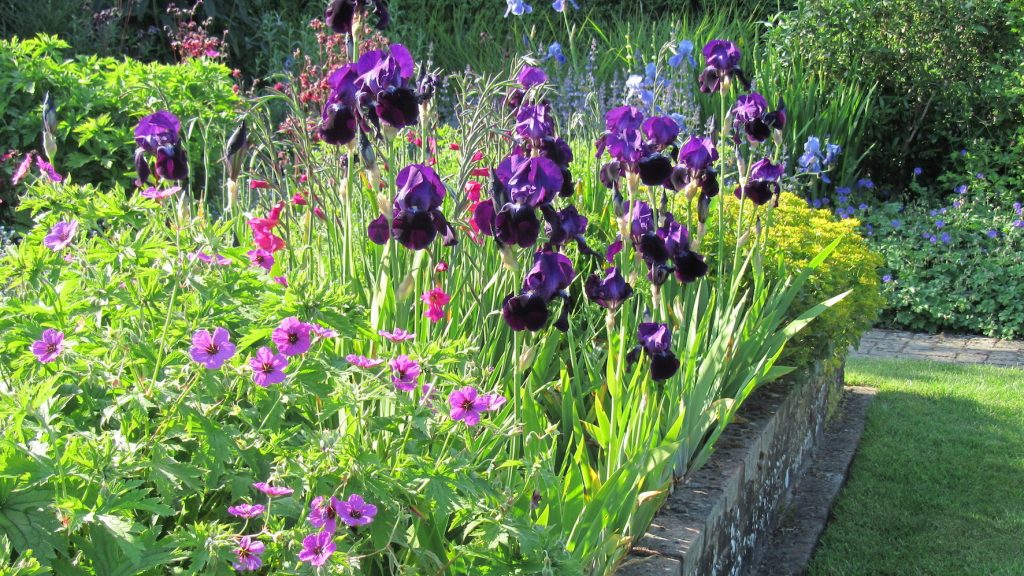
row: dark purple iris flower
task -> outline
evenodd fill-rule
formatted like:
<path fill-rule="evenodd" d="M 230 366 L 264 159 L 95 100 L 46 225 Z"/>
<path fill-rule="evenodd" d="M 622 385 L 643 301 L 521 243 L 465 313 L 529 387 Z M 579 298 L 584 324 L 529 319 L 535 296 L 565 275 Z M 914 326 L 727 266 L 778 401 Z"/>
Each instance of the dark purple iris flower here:
<path fill-rule="evenodd" d="M 682 283 L 689 283 L 707 274 L 708 268 L 703 256 L 691 249 L 689 234 L 687 228 L 677 222 L 670 222 L 665 239 L 665 248 L 669 253 L 674 265 L 675 278 Z"/>
<path fill-rule="evenodd" d="M 357 83 L 358 73 L 354 64 L 347 64 L 333 72 L 328 78 L 327 83 L 331 90 L 322 112 L 322 118 L 319 132 L 322 139 L 327 143 L 337 145 L 346 144 L 354 140 L 358 130 L 357 113 L 358 104 L 357 97 L 358 88 Z"/>
<path fill-rule="evenodd" d="M 719 155 L 712 139 L 703 137 L 691 136 L 679 153 L 678 161 L 689 170 L 693 172 L 701 171 L 709 169 L 713 163 L 718 160 Z"/>
<path fill-rule="evenodd" d="M 569 307 L 567 289 L 576 274 L 571 261 L 564 255 L 549 251 L 536 252 L 534 265 L 525 277 L 522 290 L 518 295 L 509 294 L 503 302 L 502 315 L 508 325 L 515 331 L 525 330 L 538 331 L 545 326 L 549 317 L 548 305 L 556 296 L 563 299 L 562 314 L 554 325 L 562 331 L 568 330 L 568 317 Z"/>
<path fill-rule="evenodd" d="M 424 249 L 431 244 L 438 234 L 442 235 L 444 246 L 451 246 L 457 243 L 453 229 L 439 209 L 446 194 L 445 186 L 432 168 L 418 163 L 404 167 L 399 173 L 395 183 L 399 189 L 393 204 L 393 218 L 389 226 L 387 220 L 383 215 L 372 221 L 368 227 L 368 234 L 371 240 L 378 244 L 385 244 L 389 235 L 407 248 L 414 250 Z"/>
<path fill-rule="evenodd" d="M 539 143 L 543 138 L 554 137 L 554 123 L 550 113 L 550 106 L 544 102 L 537 105 L 525 104 L 520 107 L 516 115 L 515 133 L 524 140 Z"/>
<path fill-rule="evenodd" d="M 605 272 L 603 278 L 597 273 L 591 274 L 585 283 L 584 292 L 589 299 L 602 307 L 613 311 L 618 309 L 624 301 L 633 295 L 633 288 L 626 282 L 617 267 L 609 267 Z"/>
<path fill-rule="evenodd" d="M 642 322 L 638 328 L 638 338 L 642 349 L 651 359 L 651 378 L 656 381 L 663 381 L 673 376 L 678 370 L 680 366 L 679 361 L 671 349 L 671 331 L 666 323 Z"/>
<path fill-rule="evenodd" d="M 533 87 L 548 82 L 548 77 L 542 69 L 525 65 L 518 75 L 517 80 L 522 87 L 527 90 Z"/>
<path fill-rule="evenodd" d="M 776 194 L 780 192 L 779 181 L 785 171 L 785 165 L 781 163 L 777 165 L 773 164 L 768 158 L 763 158 L 752 165 L 749 179 L 745 186 L 738 186 L 734 193 L 737 198 L 749 198 L 755 205 L 764 205 Z"/>
<path fill-rule="evenodd" d="M 575 241 L 581 254 L 589 255 L 598 258 L 602 258 L 600 254 L 591 249 L 584 239 L 584 235 L 588 225 L 588 219 L 579 213 L 575 206 L 570 205 L 556 213 L 559 226 L 547 225 L 548 243 L 553 246 L 562 246 L 571 241 Z"/>
<path fill-rule="evenodd" d="M 786 117 L 785 107 L 782 100 L 779 101 L 779 108 L 775 111 L 769 112 L 767 100 L 760 94 L 755 91 L 749 94 L 739 96 L 732 110 L 736 124 L 742 126 L 749 142 L 760 143 L 769 138 L 773 128 L 780 131 L 785 127 Z"/>
<path fill-rule="evenodd" d="M 383 30 L 388 26 L 390 19 L 386 0 L 333 0 L 326 10 L 325 15 L 325 21 L 336 34 L 350 34 L 353 29 L 353 25 L 357 9 L 364 9 L 368 13 L 372 11 L 377 17 L 376 29 Z"/>
<path fill-rule="evenodd" d="M 563 182 L 561 190 L 559 192 L 559 196 L 568 197 L 574 193 L 574 184 L 569 166 L 573 161 L 574 157 L 571 149 L 567 142 L 561 138 L 551 137 L 544 137 L 540 143 L 540 155 L 553 161 L 559 168 L 563 177 Z"/>
<path fill-rule="evenodd" d="M 731 41 L 721 40 L 710 40 L 703 49 L 703 53 L 707 66 L 699 75 L 700 92 L 717 92 L 721 90 L 723 81 L 735 75 L 743 84 L 745 89 L 749 90 L 749 84 L 738 65 L 741 59 L 741 53 L 737 45 Z"/>
<path fill-rule="evenodd" d="M 540 231 L 540 221 L 536 213 L 537 207 L 541 209 L 553 231 L 561 227 L 555 210 L 549 205 L 562 190 L 564 181 L 562 171 L 554 161 L 545 157 L 529 157 L 513 154 L 504 159 L 492 174 L 492 198 L 477 205 L 473 217 L 482 234 L 494 236 L 501 245 L 516 245 L 525 248 L 535 244 Z"/>
<path fill-rule="evenodd" d="M 639 252 L 649 269 L 648 277 L 654 285 L 660 285 L 666 281 L 670 273 L 674 272 L 677 280 L 684 284 L 706 275 L 708 268 L 703 256 L 690 249 L 690 240 L 687 228 L 675 221 L 673 215 L 667 212 L 662 215 L 662 225 L 656 228 L 653 210 L 645 202 L 637 202 L 635 209 L 631 213 L 631 237 L 634 248 Z"/>
<path fill-rule="evenodd" d="M 189 173 L 187 152 L 180 140 L 180 120 L 170 112 L 162 110 L 141 119 L 135 130 L 135 139 L 138 146 L 135 156 L 135 164 L 138 175 L 137 185 L 144 186 L 154 172 L 160 178 L 166 180 L 184 180 Z M 145 154 L 155 155 L 155 161 L 150 165 Z"/>
<path fill-rule="evenodd" d="M 642 130 L 648 141 L 657 149 L 663 149 L 674 143 L 679 134 L 679 126 L 671 117 L 665 116 L 654 116 L 645 120 L 642 125 Z"/>

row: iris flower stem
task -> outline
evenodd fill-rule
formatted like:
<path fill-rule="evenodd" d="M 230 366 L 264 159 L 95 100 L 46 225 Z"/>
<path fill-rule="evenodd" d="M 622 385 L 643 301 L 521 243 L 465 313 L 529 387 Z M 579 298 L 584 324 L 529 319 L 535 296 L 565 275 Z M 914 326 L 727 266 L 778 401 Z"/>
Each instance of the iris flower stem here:
<path fill-rule="evenodd" d="M 724 208 L 725 198 L 725 191 L 719 194 L 717 231 L 718 243 L 717 258 L 718 269 L 717 286 L 719 294 L 724 293 L 725 271 L 725 245 L 724 234 L 725 228 L 724 224 L 725 212 Z M 726 128 L 724 119 L 726 114 L 726 97 L 724 92 L 720 92 L 720 113 L 719 120 L 723 123 L 719 132 L 719 144 L 722 179 L 724 183 L 725 177 L 725 159 L 724 154 L 726 143 Z M 718 302 L 722 307 L 718 313 L 724 313 L 724 302 L 720 301 Z"/>

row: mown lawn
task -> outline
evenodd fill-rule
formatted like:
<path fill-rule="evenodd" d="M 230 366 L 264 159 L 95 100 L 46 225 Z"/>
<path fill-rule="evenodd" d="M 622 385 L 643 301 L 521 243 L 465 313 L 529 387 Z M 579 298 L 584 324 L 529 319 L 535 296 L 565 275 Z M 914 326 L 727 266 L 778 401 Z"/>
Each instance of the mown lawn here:
<path fill-rule="evenodd" d="M 864 435 L 847 483 L 834 508 L 832 518 L 810 568 L 810 575 L 1017 575 L 1024 575 L 1024 371 L 985 367 L 896 360 L 851 360 L 847 367 L 847 382 L 879 389 L 869 411 Z"/>

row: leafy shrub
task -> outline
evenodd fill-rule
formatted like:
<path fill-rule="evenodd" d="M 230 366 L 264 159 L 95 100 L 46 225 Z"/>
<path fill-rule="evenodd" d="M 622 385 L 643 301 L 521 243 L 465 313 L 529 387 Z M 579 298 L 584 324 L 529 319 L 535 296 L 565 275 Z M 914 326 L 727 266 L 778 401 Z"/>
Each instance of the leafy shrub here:
<path fill-rule="evenodd" d="M 958 168 L 942 175 L 937 186 L 928 187 L 911 184 L 921 198 L 946 198 L 943 202 L 928 203 L 922 200 L 905 205 L 894 201 L 870 208 L 862 217 L 872 243 L 886 260 L 884 292 L 889 301 L 883 317 L 888 325 L 920 331 L 940 331 L 979 333 L 997 337 L 1014 338 L 1024 335 L 1024 307 L 1019 288 L 1024 285 L 1024 261 L 1020 256 L 1024 248 L 1024 171 L 1020 168 L 1021 141 L 1018 137 L 1010 144 L 998 147 L 984 141 L 962 152 L 955 152 L 949 162 Z"/>
<path fill-rule="evenodd" d="M 878 179 L 904 183 L 912 165 L 920 165 L 931 178 L 941 173 L 947 150 L 959 148 L 958 142 L 985 136 L 1001 139 L 1013 132 L 1022 79 L 1016 70 L 1022 53 L 1020 28 L 1024 17 L 1021 3 L 998 0 L 962 1 L 872 0 L 799 1 L 797 10 L 785 17 L 772 33 L 772 42 L 782 47 L 790 59 L 809 61 L 827 71 L 825 82 L 836 82 L 846 78 L 868 86 L 877 84 L 876 101 L 865 136 L 875 145 L 870 155 L 869 169 Z"/>
<path fill-rule="evenodd" d="M 120 183 L 127 188 L 132 179 L 133 129 L 139 118 L 161 108 L 195 120 L 183 126 L 194 168 L 190 177 L 194 189 L 205 189 L 209 183 L 220 183 L 222 170 L 219 163 L 197 161 L 208 157 L 214 159 L 220 157 L 227 134 L 234 126 L 240 101 L 234 92 L 230 72 L 224 65 L 204 60 L 193 60 L 174 66 L 83 56 L 67 61 L 63 55 L 69 44 L 52 36 L 40 36 L 29 40 L 2 40 L 0 46 L 0 150 L 28 151 L 33 149 L 40 150 L 41 106 L 44 94 L 49 92 L 56 103 L 58 117 L 56 167 L 60 173 L 72 172 L 77 182 L 92 183 L 108 187 Z M 9 178 L 4 178 L 0 185 L 0 198 L 7 209 L 16 204 L 16 193 Z M 0 220 L 14 216 L 0 213 Z"/>

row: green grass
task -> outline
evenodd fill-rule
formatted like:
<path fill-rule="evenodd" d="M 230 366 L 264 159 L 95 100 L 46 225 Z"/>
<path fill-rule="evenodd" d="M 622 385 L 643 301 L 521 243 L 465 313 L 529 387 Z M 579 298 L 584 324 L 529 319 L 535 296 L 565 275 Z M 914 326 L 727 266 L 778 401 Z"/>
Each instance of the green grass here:
<path fill-rule="evenodd" d="M 915 575 L 1024 574 L 1024 371 L 986 367 L 892 360 L 880 361 L 851 360 L 847 367 L 847 382 L 879 389 L 870 409 L 864 435 L 847 484 L 833 510 L 833 517 L 810 568 L 810 575 Z"/>

